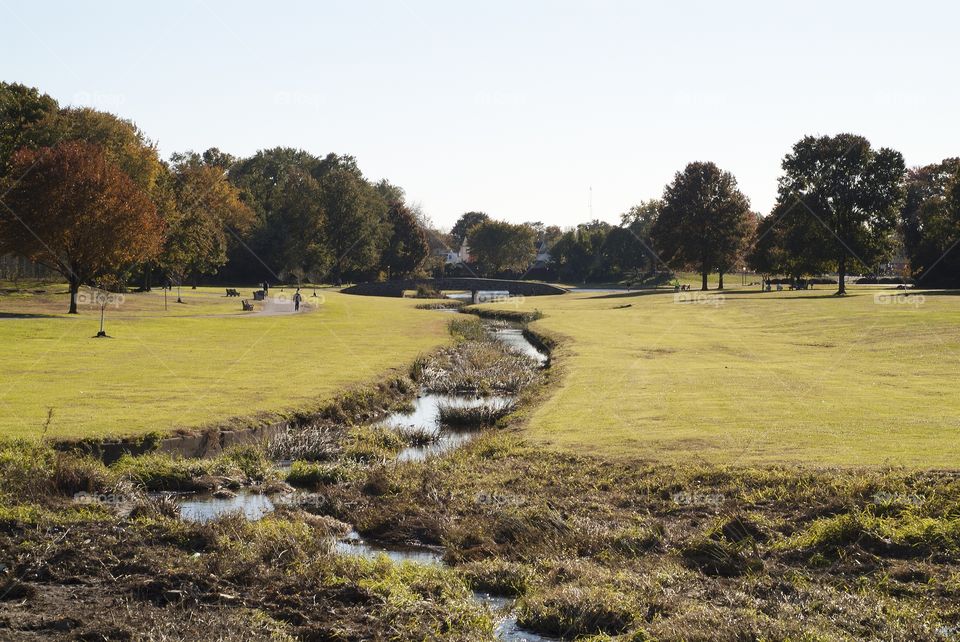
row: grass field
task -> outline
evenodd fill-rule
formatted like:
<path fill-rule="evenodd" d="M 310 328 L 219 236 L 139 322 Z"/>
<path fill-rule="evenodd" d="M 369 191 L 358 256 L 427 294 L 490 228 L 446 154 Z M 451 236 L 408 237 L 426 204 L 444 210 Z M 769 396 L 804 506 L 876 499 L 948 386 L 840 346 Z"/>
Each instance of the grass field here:
<path fill-rule="evenodd" d="M 556 446 L 608 455 L 643 456 L 679 462 L 697 460 L 737 464 L 798 461 L 828 465 L 898 465 L 957 468 L 960 463 L 960 399 L 955 390 L 960 357 L 960 296 L 936 292 L 910 293 L 914 298 L 895 298 L 896 290 L 856 285 L 845 299 L 831 296 L 832 288 L 820 286 L 814 291 L 760 293 L 757 288 L 710 292 L 705 299 L 697 292 L 618 295 L 583 294 L 525 299 L 520 309 L 540 309 L 546 316 L 534 326 L 566 337 L 557 354 L 564 374 L 552 398 L 533 413 L 529 429 L 534 438 Z M 493 307 L 516 307 L 513 302 Z"/>
<path fill-rule="evenodd" d="M 350 385 L 374 380 L 392 368 L 405 368 L 420 353 L 446 341 L 446 316 L 414 309 L 415 301 L 349 296 L 321 288 L 317 300 L 306 290 L 305 304 L 314 308 L 298 315 L 268 316 L 241 312 L 238 299 L 224 297 L 224 288 L 183 289 L 184 304 L 176 304 L 176 291 L 168 294 L 168 310 L 164 310 L 163 291 L 129 295 L 106 309 L 108 339 L 92 339 L 99 327 L 99 307 L 81 304 L 79 316 L 64 315 L 68 301 L 65 286 L 52 285 L 42 294 L 0 295 L 0 373 L 0 434 L 14 437 L 42 435 L 48 409 L 53 408 L 53 418 L 45 434 L 53 438 L 126 435 L 219 422 L 233 417 L 312 407 Z"/>

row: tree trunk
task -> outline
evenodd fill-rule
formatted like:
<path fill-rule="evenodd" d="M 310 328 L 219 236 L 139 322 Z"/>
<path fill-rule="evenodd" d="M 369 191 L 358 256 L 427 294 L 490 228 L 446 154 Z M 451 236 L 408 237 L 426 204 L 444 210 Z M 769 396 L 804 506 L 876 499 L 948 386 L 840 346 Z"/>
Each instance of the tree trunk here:
<path fill-rule="evenodd" d="M 708 290 L 708 273 L 706 269 L 703 269 L 701 273 L 702 281 L 702 285 L 701 290 L 706 291 Z"/>
<path fill-rule="evenodd" d="M 70 300 L 68 314 L 78 314 L 77 303 L 77 299 L 80 283 L 79 279 L 72 277 L 69 280 L 69 284 Z"/>
<path fill-rule="evenodd" d="M 724 289 L 724 284 L 723 280 L 724 274 L 721 270 L 719 273 L 719 280 L 718 287 L 719 291 Z"/>
<path fill-rule="evenodd" d="M 846 293 L 845 283 L 846 271 L 846 256 L 842 255 L 838 262 L 838 288 L 837 295 L 845 295 Z"/>

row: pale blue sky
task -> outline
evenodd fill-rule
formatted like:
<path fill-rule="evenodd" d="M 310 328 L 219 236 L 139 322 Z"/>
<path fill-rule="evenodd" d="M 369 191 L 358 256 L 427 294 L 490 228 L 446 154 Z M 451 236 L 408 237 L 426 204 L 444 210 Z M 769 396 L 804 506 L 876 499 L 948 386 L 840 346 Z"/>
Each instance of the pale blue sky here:
<path fill-rule="evenodd" d="M 659 195 L 673 173 L 692 160 L 711 160 L 734 173 L 756 209 L 766 213 L 774 202 L 780 159 L 801 135 L 852 131 L 903 152 L 909 166 L 960 154 L 960 85 L 955 81 L 960 53 L 960 5 L 954 2 L 806 2 L 778 8 L 773 2 L 418 2 L 152 2 L 0 2 L 4 25 L 0 48 L 0 78 L 40 87 L 64 104 L 83 104 L 111 110 L 132 119 L 159 144 L 162 153 L 215 146 L 239 156 L 277 145 L 354 154 L 369 178 L 386 177 L 400 185 L 437 223 L 448 227 L 461 212 L 475 208 L 512 221 L 537 220 L 568 226 L 588 219 L 588 190 L 592 185 L 594 217 L 612 221 L 631 204 Z"/>

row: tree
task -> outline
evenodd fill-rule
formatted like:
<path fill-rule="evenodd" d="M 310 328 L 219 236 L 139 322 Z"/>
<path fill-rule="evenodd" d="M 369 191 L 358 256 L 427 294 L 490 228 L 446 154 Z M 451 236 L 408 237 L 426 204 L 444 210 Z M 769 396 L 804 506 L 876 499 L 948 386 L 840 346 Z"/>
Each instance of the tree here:
<path fill-rule="evenodd" d="M 387 217 L 391 230 L 381 261 L 387 272 L 388 278 L 393 278 L 407 276 L 418 268 L 427 258 L 431 252 L 426 233 L 420 224 L 412 210 L 400 201 L 393 201 L 387 213 Z"/>
<path fill-rule="evenodd" d="M 60 110 L 49 126 L 56 141 L 79 140 L 98 145 L 103 151 L 107 159 L 127 174 L 132 180 L 152 197 L 164 168 L 155 146 L 132 121 L 120 118 L 113 114 L 89 108 L 66 108 Z"/>
<path fill-rule="evenodd" d="M 25 147 L 33 148 L 51 142 L 49 132 L 44 126 L 57 113 L 58 105 L 54 99 L 34 88 L 15 83 L 0 82 L 0 177 L 7 174 L 8 164 L 14 152 Z"/>
<path fill-rule="evenodd" d="M 747 231 L 744 226 L 745 213 L 749 212 L 749 201 L 739 190 L 732 174 L 720 170 L 713 162 L 694 162 L 676 174 L 672 183 L 665 188 L 662 207 L 650 233 L 662 258 L 669 265 L 698 270 L 702 279 L 702 290 L 707 290 L 707 276 L 712 271 L 727 268 L 734 263 Z"/>
<path fill-rule="evenodd" d="M 960 181 L 960 158 L 950 158 L 938 163 L 907 170 L 904 203 L 900 213 L 900 228 L 906 253 L 913 276 L 929 285 L 954 285 L 960 281 L 960 255 L 952 250 L 959 236 L 960 209 L 955 206 L 957 199 L 950 193 Z"/>
<path fill-rule="evenodd" d="M 6 206 L 0 213 L 0 250 L 19 254 L 52 268 L 68 279 L 70 294 L 70 313 L 77 313 L 76 295 L 81 284 L 122 271 L 132 264 L 152 258 L 160 252 L 163 236 L 163 223 L 148 195 L 116 165 L 109 161 L 101 147 L 88 143 L 73 141 L 60 143 L 52 148 L 21 149 L 12 156 L 11 165 L 13 176 L 23 176 L 11 186 L 5 200 Z"/>
<path fill-rule="evenodd" d="M 226 180 L 224 170 L 215 165 L 206 164 L 203 158 L 196 154 L 177 154 L 173 156 L 172 176 L 175 207 L 166 218 L 167 233 L 160 262 L 165 271 L 180 284 L 190 274 L 213 274 L 226 263 L 231 239 L 246 234 L 253 224 L 253 214 L 249 207 L 241 201 L 239 191 Z"/>
<path fill-rule="evenodd" d="M 718 289 L 724 289 L 724 275 L 746 264 L 747 255 L 756 237 L 759 221 L 759 215 L 754 212 L 747 210 L 742 213 L 740 224 L 740 232 L 739 241 L 733 251 L 722 256 L 717 268 L 718 272 Z"/>
<path fill-rule="evenodd" d="M 768 275 L 783 274 L 797 280 L 804 276 L 821 274 L 829 268 L 830 258 L 821 249 L 819 232 L 821 228 L 820 223 L 795 201 L 787 203 L 777 202 L 771 214 L 758 220 L 754 242 L 747 252 L 745 258 L 746 264 L 759 274 Z"/>
<path fill-rule="evenodd" d="M 651 234 L 663 204 L 659 199 L 652 199 L 633 206 L 621 215 L 621 226 L 630 232 L 636 242 L 642 246 L 642 257 L 638 256 L 630 262 L 632 266 L 624 269 L 640 270 L 650 272 L 656 268 L 659 260 L 653 250 L 654 243 Z M 630 251 L 637 252 L 636 247 Z"/>
<path fill-rule="evenodd" d="M 489 221 L 490 217 L 486 213 L 475 211 L 470 211 L 461 215 L 451 230 L 450 235 L 456 244 L 455 251 L 459 249 L 466 240 L 471 229 L 483 222 Z"/>
<path fill-rule="evenodd" d="M 779 201 L 788 206 L 794 201 L 820 224 L 816 241 L 800 251 L 813 252 L 826 251 L 836 265 L 839 278 L 838 295 L 846 294 L 845 281 L 849 266 L 859 264 L 867 270 L 887 255 L 889 237 L 895 228 L 898 210 L 903 199 L 904 160 L 899 152 L 885 148 L 874 151 L 866 138 L 851 134 L 840 134 L 836 136 L 806 137 L 796 143 L 782 163 L 784 173 L 779 182 Z"/>
<path fill-rule="evenodd" d="M 510 270 L 519 272 L 527 269 L 536 255 L 534 230 L 525 224 L 513 224 L 501 221 L 487 220 L 471 228 L 467 241 L 482 273 L 491 275 Z"/>
<path fill-rule="evenodd" d="M 301 150 L 289 148 L 275 148 L 259 151 L 253 156 L 239 161 L 231 167 L 228 176 L 229 181 L 240 190 L 242 199 L 255 214 L 247 246 L 231 249 L 228 269 L 236 276 L 247 278 L 281 278 L 281 274 L 300 272 L 315 272 L 319 275 L 325 274 L 330 264 L 323 237 L 324 219 L 322 193 L 316 174 L 320 173 L 321 159 Z"/>
<path fill-rule="evenodd" d="M 325 241 L 333 257 L 333 275 L 336 283 L 341 285 L 344 274 L 351 271 L 359 272 L 368 271 L 377 263 L 386 234 L 384 228 L 386 205 L 377 192 L 365 181 L 347 169 L 337 168 L 327 173 L 320 182 L 322 195 L 323 210 L 326 216 Z"/>

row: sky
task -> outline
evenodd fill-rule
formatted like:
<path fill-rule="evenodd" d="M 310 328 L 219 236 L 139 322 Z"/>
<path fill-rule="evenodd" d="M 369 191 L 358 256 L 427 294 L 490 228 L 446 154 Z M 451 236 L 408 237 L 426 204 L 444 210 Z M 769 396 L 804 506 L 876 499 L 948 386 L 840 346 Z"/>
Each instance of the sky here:
<path fill-rule="evenodd" d="M 369 179 L 389 178 L 440 227 L 449 227 L 464 211 L 481 210 L 496 218 L 569 226 L 595 218 L 615 223 L 629 206 L 661 195 L 665 184 L 690 161 L 711 161 L 734 174 L 755 210 L 767 214 L 774 203 L 781 159 L 801 136 L 851 132 L 865 135 L 874 145 L 898 149 L 910 167 L 960 155 L 960 86 L 955 77 L 960 54 L 960 2 L 774 2 L 457 1 L 175 2 L 0 2 L 5 28 L 0 44 L 0 79 L 38 87 L 65 105 L 94 106 L 134 120 L 163 154 L 214 147 L 241 157 L 276 145 L 298 147 L 316 154 L 352 154 Z"/>

